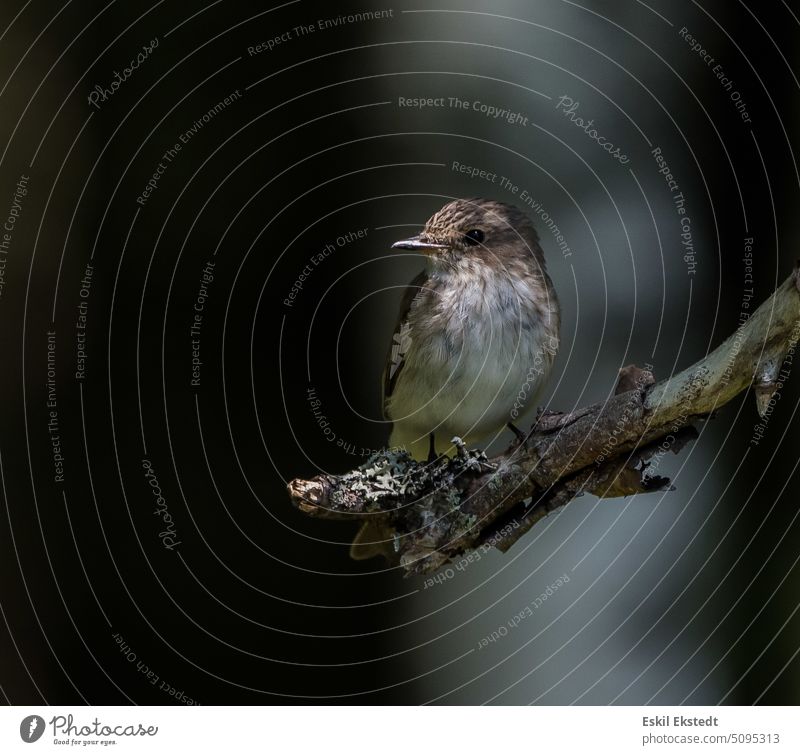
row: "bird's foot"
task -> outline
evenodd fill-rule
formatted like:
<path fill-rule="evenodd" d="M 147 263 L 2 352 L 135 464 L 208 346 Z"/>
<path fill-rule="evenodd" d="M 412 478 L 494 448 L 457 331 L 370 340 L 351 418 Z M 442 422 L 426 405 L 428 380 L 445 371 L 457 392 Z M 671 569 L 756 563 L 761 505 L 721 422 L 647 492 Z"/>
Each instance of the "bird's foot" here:
<path fill-rule="evenodd" d="M 489 461 L 484 451 L 480 450 L 476 450 L 468 451 L 465 442 L 460 437 L 456 436 L 451 439 L 451 443 L 455 446 L 457 454 L 457 458 L 464 464 L 466 468 L 479 473 L 493 471 L 497 468 L 493 463 Z"/>
<path fill-rule="evenodd" d="M 427 459 L 427 464 L 430 465 L 435 464 L 438 458 L 435 447 L 435 438 L 433 433 L 429 433 L 429 451 Z"/>
<path fill-rule="evenodd" d="M 431 433 L 427 463 L 430 466 L 449 463 L 451 457 L 447 454 L 437 455 L 435 447 L 434 434 Z M 455 445 L 458 457 L 465 460 L 469 454 L 463 441 L 460 437 L 455 437 L 450 441 Z"/>
<path fill-rule="evenodd" d="M 459 458 L 464 459 L 468 458 L 468 453 L 464 441 L 460 437 L 456 436 L 451 439 L 451 441 L 456 449 L 457 454 Z"/>
<path fill-rule="evenodd" d="M 507 426 L 515 434 L 516 440 L 512 444 L 513 447 L 521 447 L 526 450 L 527 446 L 527 443 L 530 433 L 527 434 L 518 428 L 512 423 L 508 421 Z"/>

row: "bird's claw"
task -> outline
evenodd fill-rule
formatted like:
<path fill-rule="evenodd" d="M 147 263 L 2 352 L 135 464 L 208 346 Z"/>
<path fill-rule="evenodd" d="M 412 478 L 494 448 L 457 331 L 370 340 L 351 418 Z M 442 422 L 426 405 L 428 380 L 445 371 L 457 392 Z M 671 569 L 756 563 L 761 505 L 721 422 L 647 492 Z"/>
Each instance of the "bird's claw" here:
<path fill-rule="evenodd" d="M 468 458 L 468 453 L 464 442 L 459 436 L 455 436 L 450 440 L 456 448 L 457 454 L 459 458 L 464 459 Z"/>

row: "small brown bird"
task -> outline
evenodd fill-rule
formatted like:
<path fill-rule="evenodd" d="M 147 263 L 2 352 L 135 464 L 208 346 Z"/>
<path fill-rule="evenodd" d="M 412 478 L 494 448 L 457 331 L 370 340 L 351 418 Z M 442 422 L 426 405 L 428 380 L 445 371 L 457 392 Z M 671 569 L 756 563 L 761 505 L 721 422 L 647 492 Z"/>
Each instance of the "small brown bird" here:
<path fill-rule="evenodd" d="M 418 461 L 454 452 L 452 437 L 459 436 L 468 446 L 490 439 L 508 426 L 521 435 L 512 423 L 532 408 L 549 375 L 558 346 L 560 320 L 559 306 L 534 226 L 525 213 L 511 205 L 488 199 L 460 199 L 450 202 L 430 218 L 419 235 L 393 244 L 393 248 L 417 251 L 427 256 L 427 269 L 418 275 L 405 290 L 384 375 L 384 414 L 394 423 L 389 446 L 405 448 Z M 355 557 L 366 558 L 378 552 L 365 543 L 377 541 L 378 528 L 366 525 L 359 534 L 350 553 Z"/>

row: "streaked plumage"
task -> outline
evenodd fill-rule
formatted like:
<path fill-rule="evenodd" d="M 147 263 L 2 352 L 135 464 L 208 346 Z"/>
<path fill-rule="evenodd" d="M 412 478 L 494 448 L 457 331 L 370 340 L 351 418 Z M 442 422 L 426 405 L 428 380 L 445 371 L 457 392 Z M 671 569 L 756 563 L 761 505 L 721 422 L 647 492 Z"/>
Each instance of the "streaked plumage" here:
<path fill-rule="evenodd" d="M 449 203 L 429 219 L 420 235 L 393 245 L 427 254 L 427 268 L 410 283 L 402 298 L 398 320 L 388 352 L 383 384 L 385 417 L 394 423 L 389 446 L 406 448 L 418 461 L 428 457 L 430 437 L 435 438 L 435 454 L 452 454 L 451 438 L 458 435 L 468 445 L 485 444 L 533 406 L 547 378 L 557 349 L 559 329 L 559 308 L 536 232 L 529 218 L 516 207 L 489 199 L 460 199 Z M 393 558 L 392 533 L 380 518 L 364 523 L 351 548 L 351 555 L 359 560 L 380 554 Z"/>
<path fill-rule="evenodd" d="M 437 454 L 452 451 L 451 438 L 458 435 L 469 445 L 488 440 L 512 420 L 511 411 L 527 380 L 526 406 L 530 408 L 551 367 L 559 330 L 559 309 L 535 230 L 527 216 L 515 207 L 495 201 L 475 199 L 452 201 L 430 219 L 418 239 L 447 246 L 429 255 L 427 269 L 413 280 L 404 295 L 384 375 L 384 413 L 394 424 L 389 446 L 405 446 L 418 459 L 427 457 L 429 432 L 435 433 Z M 464 243 L 465 234 L 478 229 L 485 236 L 480 244 Z M 544 373 L 529 381 L 529 371 L 535 364 Z"/>

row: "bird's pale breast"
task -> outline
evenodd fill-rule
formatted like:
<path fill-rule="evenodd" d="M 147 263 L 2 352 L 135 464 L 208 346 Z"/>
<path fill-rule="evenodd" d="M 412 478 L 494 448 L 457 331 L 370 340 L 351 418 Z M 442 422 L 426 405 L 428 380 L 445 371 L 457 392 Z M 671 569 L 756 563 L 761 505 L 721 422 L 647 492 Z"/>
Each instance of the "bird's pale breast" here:
<path fill-rule="evenodd" d="M 488 439 L 512 420 L 512 410 L 522 404 L 519 416 L 530 408 L 550 369 L 554 351 L 552 344 L 558 333 L 556 304 L 542 300 L 541 288 L 534 279 L 474 265 L 471 269 L 432 276 L 430 287 L 422 291 L 409 310 L 405 362 L 387 406 L 388 417 L 394 421 L 391 445 L 408 447 L 417 458 L 426 455 L 429 433 L 435 433 L 437 452 L 445 452 L 456 434 L 469 444 Z"/>

